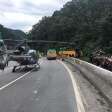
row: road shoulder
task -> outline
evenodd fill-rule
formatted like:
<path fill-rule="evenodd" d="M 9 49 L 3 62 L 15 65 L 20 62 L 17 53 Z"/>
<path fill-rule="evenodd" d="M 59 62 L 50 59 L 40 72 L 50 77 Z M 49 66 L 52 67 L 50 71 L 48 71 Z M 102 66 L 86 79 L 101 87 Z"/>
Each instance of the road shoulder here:
<path fill-rule="evenodd" d="M 82 94 L 82 98 L 83 98 L 84 105 L 86 108 L 86 112 L 112 112 L 111 109 L 110 109 L 108 104 L 104 99 L 95 88 L 92 84 L 91 86 L 91 83 L 85 79 L 81 73 L 74 67 L 70 65 L 67 63 L 65 64 L 69 67 L 73 74 L 75 78 L 80 89 L 80 93 Z"/>

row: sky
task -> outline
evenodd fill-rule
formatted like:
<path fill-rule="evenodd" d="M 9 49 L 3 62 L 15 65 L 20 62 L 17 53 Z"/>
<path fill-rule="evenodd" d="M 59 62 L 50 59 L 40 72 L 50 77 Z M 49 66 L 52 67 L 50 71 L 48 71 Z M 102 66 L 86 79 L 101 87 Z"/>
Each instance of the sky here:
<path fill-rule="evenodd" d="M 68 1 L 71 1 L 69 0 L 0 0 L 0 24 L 4 25 L 6 27 L 14 29 L 18 29 L 22 30 L 26 32 L 30 30 L 33 27 L 31 26 L 35 24 L 44 16 L 51 16 L 55 10 L 58 10 L 62 8 L 64 4 Z"/>

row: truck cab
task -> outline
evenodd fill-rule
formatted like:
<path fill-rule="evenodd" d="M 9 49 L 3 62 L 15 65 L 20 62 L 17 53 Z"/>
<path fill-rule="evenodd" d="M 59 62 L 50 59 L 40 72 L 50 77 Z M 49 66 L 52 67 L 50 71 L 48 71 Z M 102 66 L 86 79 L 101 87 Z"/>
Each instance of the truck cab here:
<path fill-rule="evenodd" d="M 53 60 L 54 58 L 54 61 L 57 57 L 57 54 L 55 49 L 49 49 L 47 52 L 47 59 L 49 60 Z"/>

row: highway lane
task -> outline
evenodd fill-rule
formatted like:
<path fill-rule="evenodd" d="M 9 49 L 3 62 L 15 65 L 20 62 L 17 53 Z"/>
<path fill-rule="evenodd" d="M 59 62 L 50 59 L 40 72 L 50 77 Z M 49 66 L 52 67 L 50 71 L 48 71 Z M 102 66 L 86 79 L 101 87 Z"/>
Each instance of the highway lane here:
<path fill-rule="evenodd" d="M 16 81 L 7 87 L 0 90 L 0 112 L 77 112 L 77 108 L 75 98 L 75 96 L 71 79 L 70 78 L 69 74 L 62 64 L 61 64 L 57 61 L 53 60 L 53 61 L 44 60 L 42 60 L 40 71 L 32 72 L 26 75 L 20 79 Z M 13 74 L 9 69 L 9 73 L 3 74 L 0 75 L 0 88 L 14 80 L 23 75 L 25 74 L 15 74 L 17 73 Z"/>

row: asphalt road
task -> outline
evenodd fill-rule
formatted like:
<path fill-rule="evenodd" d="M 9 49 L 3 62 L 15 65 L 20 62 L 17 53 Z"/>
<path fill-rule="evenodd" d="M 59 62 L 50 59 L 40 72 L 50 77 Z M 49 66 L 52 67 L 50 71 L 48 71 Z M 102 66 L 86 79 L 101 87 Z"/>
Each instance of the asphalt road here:
<path fill-rule="evenodd" d="M 69 74 L 62 64 L 55 60 L 51 61 L 45 60 L 47 59 L 42 59 L 41 62 L 41 67 L 39 71 L 35 71 L 27 73 L 22 73 L 24 72 L 18 73 L 11 73 L 12 66 L 11 68 L 11 66 L 4 71 L 5 72 L 0 72 L 0 112 L 77 112 L 76 102 L 75 100 L 75 96 L 71 79 L 70 78 Z"/>

